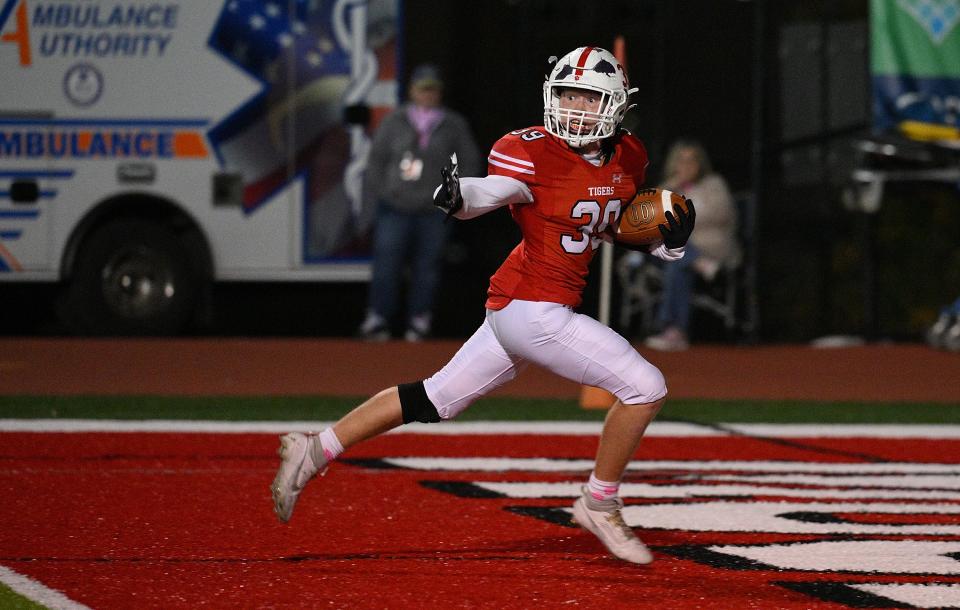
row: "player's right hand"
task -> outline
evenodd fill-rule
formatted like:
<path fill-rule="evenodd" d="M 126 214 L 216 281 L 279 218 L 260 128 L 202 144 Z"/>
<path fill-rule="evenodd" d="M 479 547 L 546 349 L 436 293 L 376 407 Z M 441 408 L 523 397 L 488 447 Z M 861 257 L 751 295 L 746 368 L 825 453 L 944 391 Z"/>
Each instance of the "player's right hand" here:
<path fill-rule="evenodd" d="M 457 154 L 453 153 L 447 163 L 441 169 L 442 182 L 434 194 L 434 205 L 446 212 L 448 218 L 458 211 L 463 207 L 463 200 L 460 191 Z"/>

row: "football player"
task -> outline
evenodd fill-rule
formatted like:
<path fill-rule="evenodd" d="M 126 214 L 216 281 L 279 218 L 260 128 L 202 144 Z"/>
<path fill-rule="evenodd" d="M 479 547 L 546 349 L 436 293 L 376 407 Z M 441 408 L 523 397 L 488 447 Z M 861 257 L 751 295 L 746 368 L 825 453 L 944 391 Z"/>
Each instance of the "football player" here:
<path fill-rule="evenodd" d="M 611 238 L 622 207 L 630 202 L 644 181 L 648 160 L 643 143 L 620 128 L 631 92 L 625 70 L 612 54 L 598 47 L 580 47 L 556 61 L 543 86 L 544 125 L 511 132 L 495 143 L 488 157 L 488 177 L 459 179 L 454 158 L 442 172 L 442 183 L 435 192 L 435 205 L 459 219 L 469 219 L 506 205 L 522 232 L 522 239 L 490 280 L 485 321 L 445 366 L 429 378 L 384 389 L 319 434 L 290 433 L 281 437 L 281 464 L 271 488 L 276 512 L 282 523 L 289 520 L 301 490 L 311 478 L 322 472 L 345 448 L 408 422 L 434 422 L 454 418 L 472 403 L 513 379 L 530 362 L 575 382 L 603 388 L 618 398 L 606 416 L 593 471 L 572 508 L 577 522 L 600 539 L 615 557 L 641 565 L 652 561 L 652 554 L 623 520 L 618 490 L 623 472 L 647 428 L 664 403 L 667 391 L 663 375 L 614 330 L 574 310 L 580 303 L 590 261 L 601 242 Z M 664 241 L 649 249 L 653 255 L 668 261 L 680 259 L 695 222 L 695 208 L 688 202 L 689 212 L 668 216 L 669 225 L 660 225 Z"/>

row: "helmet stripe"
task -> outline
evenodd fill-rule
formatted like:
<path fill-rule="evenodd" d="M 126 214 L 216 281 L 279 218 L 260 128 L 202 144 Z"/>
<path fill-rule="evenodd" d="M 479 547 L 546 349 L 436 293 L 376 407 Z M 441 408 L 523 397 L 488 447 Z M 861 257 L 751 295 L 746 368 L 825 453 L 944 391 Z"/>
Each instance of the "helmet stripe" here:
<path fill-rule="evenodd" d="M 583 74 L 583 70 L 585 67 L 585 63 L 589 55 L 593 51 L 594 47 L 585 47 L 583 51 L 577 61 L 576 69 L 575 74 L 575 78 L 579 78 Z"/>

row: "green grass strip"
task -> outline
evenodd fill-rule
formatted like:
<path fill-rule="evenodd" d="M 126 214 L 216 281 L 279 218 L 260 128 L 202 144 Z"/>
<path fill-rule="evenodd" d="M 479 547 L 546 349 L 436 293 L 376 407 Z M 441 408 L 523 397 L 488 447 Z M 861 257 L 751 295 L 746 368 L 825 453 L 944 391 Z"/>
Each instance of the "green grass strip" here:
<path fill-rule="evenodd" d="M 0 583 L 0 607 L 9 610 L 45 610 L 46 607 L 38 604 L 18 594 L 4 584 Z"/>
<path fill-rule="evenodd" d="M 246 397 L 68 396 L 0 396 L 0 418 L 120 419 L 124 420 L 169 419 L 232 421 L 251 421 L 336 420 L 364 399 L 358 397 L 299 396 L 295 397 Z M 668 402 L 658 419 L 718 423 L 960 423 L 960 404 L 831 402 L 738 400 L 678 400 Z M 565 420 L 596 421 L 604 419 L 605 411 L 582 409 L 575 400 L 495 398 L 482 399 L 460 416 L 457 421 L 497 420 L 506 421 L 550 421 Z"/>

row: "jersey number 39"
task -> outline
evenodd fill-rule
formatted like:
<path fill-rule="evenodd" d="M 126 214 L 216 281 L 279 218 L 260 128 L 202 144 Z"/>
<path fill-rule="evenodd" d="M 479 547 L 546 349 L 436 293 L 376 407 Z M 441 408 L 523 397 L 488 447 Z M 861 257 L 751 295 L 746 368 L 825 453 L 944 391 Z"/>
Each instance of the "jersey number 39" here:
<path fill-rule="evenodd" d="M 574 235 L 561 235 L 561 244 L 565 252 L 572 254 L 580 254 L 586 251 L 588 244 L 591 249 L 598 248 L 602 240 L 597 236 L 606 230 L 608 226 L 616 224 L 621 212 L 621 199 L 610 199 L 603 207 L 597 200 L 580 200 L 576 202 L 571 211 L 571 218 L 585 220 L 579 227 L 579 233 Z"/>

